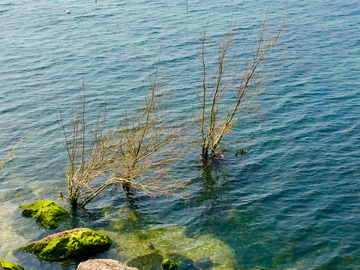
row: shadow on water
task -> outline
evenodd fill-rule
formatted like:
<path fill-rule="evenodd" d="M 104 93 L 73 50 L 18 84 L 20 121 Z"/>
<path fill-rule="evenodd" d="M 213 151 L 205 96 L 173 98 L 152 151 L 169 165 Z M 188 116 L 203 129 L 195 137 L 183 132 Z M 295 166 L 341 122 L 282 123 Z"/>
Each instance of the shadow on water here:
<path fill-rule="evenodd" d="M 144 229 L 150 224 L 156 224 L 156 221 L 152 220 L 152 219 L 147 212 L 145 207 L 142 204 L 148 200 L 149 200 L 149 197 L 143 194 L 137 194 L 133 191 L 125 195 L 119 196 L 115 196 L 112 200 L 112 204 L 109 206 L 101 209 L 104 216 L 109 222 L 106 226 L 101 227 L 105 229 L 111 231 L 115 231 L 118 233 L 129 233 Z"/>
<path fill-rule="evenodd" d="M 221 217 L 221 212 L 218 211 L 218 207 L 219 203 L 223 200 L 229 190 L 226 186 L 226 182 L 229 176 L 227 173 L 222 170 L 217 161 L 216 163 L 208 166 L 203 169 L 201 176 L 194 180 L 193 184 L 197 184 L 201 187 L 201 191 L 195 196 L 184 202 L 184 207 L 197 208 L 201 208 L 201 214 L 197 216 L 197 220 L 194 221 L 194 228 L 190 225 L 188 228 L 188 232 L 189 236 L 198 234 L 200 232 L 202 225 L 206 225 L 212 219 L 217 219 Z"/>
<path fill-rule="evenodd" d="M 301 267 L 295 269 L 344 269 L 343 265 L 357 264 L 359 251 L 357 243 L 358 239 L 351 239 L 350 244 L 344 245 L 344 239 L 325 240 L 323 235 L 335 232 L 334 225 L 347 213 L 340 213 L 336 210 L 345 204 L 358 204 L 357 199 L 347 195 L 324 205 L 316 205 L 319 195 L 308 186 L 304 185 L 298 178 L 274 176 L 270 174 L 257 177 L 261 164 L 247 165 L 241 168 L 234 177 L 229 175 L 223 163 L 219 162 L 203 169 L 202 174 L 191 182 L 192 187 L 198 186 L 198 190 L 185 200 L 178 200 L 168 209 L 168 213 L 176 213 L 180 216 L 192 217 L 185 220 L 186 233 L 190 238 L 197 235 L 212 234 L 217 238 L 229 245 L 235 252 L 238 265 L 246 270 L 259 266 L 274 269 L 282 269 L 295 267 Z M 350 230 L 356 230 L 358 222 L 350 219 L 342 225 Z M 252 177 L 248 178 L 249 173 Z"/>
<path fill-rule="evenodd" d="M 251 184 L 246 179 L 246 174 L 244 171 L 244 176 L 235 179 L 229 175 L 221 160 L 215 162 L 204 168 L 200 176 L 194 179 L 191 184 L 199 187 L 198 192 L 185 200 L 180 200 L 167 211 L 172 212 L 180 212 L 185 211 L 189 213 L 193 213 L 192 218 L 187 221 L 186 226 L 186 234 L 190 237 L 194 237 L 197 235 L 212 234 L 217 238 L 229 245 L 235 252 L 238 265 L 240 266 L 249 265 L 249 260 L 253 261 L 252 265 L 255 267 L 260 266 L 258 262 L 266 258 L 268 260 L 268 254 L 264 255 L 262 251 L 257 249 L 260 247 L 252 244 L 255 239 L 261 239 L 262 232 L 256 231 L 251 225 L 258 222 L 263 218 L 264 213 L 261 207 L 261 202 L 254 199 L 250 201 L 246 198 L 239 197 L 238 191 L 233 191 L 240 188 L 246 193 L 248 188 Z M 269 263 L 261 264 L 261 266 L 272 267 L 271 260 Z M 261 248 L 265 250 L 263 246 Z"/>

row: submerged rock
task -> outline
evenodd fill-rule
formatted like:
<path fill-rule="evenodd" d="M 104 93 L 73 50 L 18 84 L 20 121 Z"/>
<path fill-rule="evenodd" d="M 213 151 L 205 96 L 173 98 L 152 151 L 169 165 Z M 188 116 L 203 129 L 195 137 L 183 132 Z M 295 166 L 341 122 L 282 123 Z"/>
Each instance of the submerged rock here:
<path fill-rule="evenodd" d="M 195 267 L 193 263 L 194 263 L 191 259 L 187 259 L 187 260 L 182 261 L 177 269 L 178 270 L 197 270 L 199 269 Z"/>
<path fill-rule="evenodd" d="M 74 258 L 86 258 L 96 253 L 105 251 L 110 247 L 111 241 L 109 237 L 103 233 L 86 228 L 78 228 L 69 230 L 50 235 L 38 241 L 29 244 L 21 249 L 25 251 L 34 254 L 40 259 L 50 261 L 59 261 Z"/>
<path fill-rule="evenodd" d="M 56 229 L 59 222 L 67 219 L 70 217 L 69 213 L 63 208 L 56 203 L 52 201 L 46 200 L 37 200 L 33 204 L 23 205 L 19 205 L 22 211 L 22 215 L 26 217 L 31 217 L 35 219 L 41 226 L 45 228 Z"/>
<path fill-rule="evenodd" d="M 152 245 L 154 244 L 150 242 L 149 244 L 148 242 L 148 246 L 150 250 L 155 250 L 156 249 L 154 245 Z"/>
<path fill-rule="evenodd" d="M 201 269 L 208 269 L 214 266 L 214 264 L 209 257 L 207 258 L 200 259 L 194 262 L 195 267 Z"/>
<path fill-rule="evenodd" d="M 185 269 L 186 265 L 182 265 L 185 260 L 190 260 L 189 269 L 198 269 L 195 265 L 195 260 L 202 267 L 208 267 L 212 265 L 209 269 L 214 270 L 227 270 L 236 269 L 237 265 L 234 250 L 228 245 L 211 234 L 205 234 L 197 236 L 193 238 L 187 236 L 185 228 L 181 228 L 171 225 L 164 227 L 152 227 L 145 229 L 139 230 L 129 233 L 120 233 L 107 231 L 106 233 L 117 245 L 109 251 L 113 258 L 125 258 L 124 262 L 130 266 L 139 268 L 141 270 L 140 264 L 130 264 L 133 260 L 141 258 L 147 258 L 143 256 L 156 252 L 164 258 L 168 258 L 172 260 L 178 265 L 178 269 Z M 149 243 L 152 243 L 156 249 L 151 251 L 148 246 Z M 148 270 L 151 268 L 143 268 Z"/>
<path fill-rule="evenodd" d="M 138 268 L 140 270 L 159 270 L 161 266 L 161 261 L 162 263 L 163 257 L 159 254 L 155 253 L 151 253 L 143 256 L 139 256 L 133 259 L 126 263 L 130 266 Z"/>
<path fill-rule="evenodd" d="M 161 265 L 163 269 L 164 270 L 173 270 L 177 269 L 177 266 L 175 262 L 170 259 L 166 258 L 168 259 L 164 259 L 161 264 Z"/>
<path fill-rule="evenodd" d="M 4 261 L 0 256 L 0 270 L 24 270 L 24 268 L 16 264 L 9 262 Z"/>
<path fill-rule="evenodd" d="M 9 202 L 0 202 L 0 249 L 0 255 L 6 258 L 10 261 L 14 261 L 18 260 L 14 256 L 14 251 L 20 247 L 26 245 L 28 241 L 21 234 L 21 230 L 26 228 L 28 235 L 33 235 L 34 230 L 37 234 L 39 229 L 29 228 L 26 223 L 25 225 L 23 220 L 17 218 L 18 214 L 17 212 L 19 208 L 18 204 L 14 204 Z"/>
<path fill-rule="evenodd" d="M 138 270 L 137 268 L 129 267 L 126 265 L 118 261 L 110 259 L 92 259 L 81 263 L 78 265 L 77 270 Z"/>

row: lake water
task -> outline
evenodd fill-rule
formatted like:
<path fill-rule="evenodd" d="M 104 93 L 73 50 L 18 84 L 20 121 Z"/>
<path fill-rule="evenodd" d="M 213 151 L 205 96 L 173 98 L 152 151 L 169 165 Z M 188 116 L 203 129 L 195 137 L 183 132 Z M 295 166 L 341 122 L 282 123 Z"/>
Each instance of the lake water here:
<path fill-rule="evenodd" d="M 274 269 L 358 269 L 360 264 L 360 93 L 360 5 L 356 0 L 342 1 L 294 1 L 186 0 L 122 1 L 99 0 L 96 6 L 93 0 L 2 0 L 0 4 L 0 157 L 4 156 L 25 133 L 24 143 L 15 152 L 16 156 L 6 162 L 5 170 L 0 173 L 0 256 L 7 260 L 20 263 L 27 269 L 75 269 L 74 265 L 69 266 L 26 259 L 16 249 L 47 234 L 32 220 L 21 217 L 18 205 L 32 202 L 37 199 L 57 200 L 57 188 L 64 189 L 63 171 L 67 164 L 63 135 L 58 123 L 60 107 L 68 119 L 76 107 L 80 90 L 85 84 L 88 102 L 89 120 L 96 116 L 99 101 L 107 102 L 109 123 L 116 124 L 125 113 L 144 100 L 144 92 L 160 58 L 160 74 L 171 94 L 167 105 L 175 118 L 193 119 L 198 107 L 197 91 L 201 85 L 201 73 L 199 35 L 208 22 L 210 61 L 216 61 L 216 48 L 231 25 L 235 25 L 239 46 L 235 52 L 248 51 L 256 40 L 263 18 L 268 10 L 268 24 L 276 29 L 286 14 L 288 18 L 281 40 L 281 64 L 272 82 L 257 100 L 262 109 L 257 116 L 239 124 L 225 140 L 224 159 L 205 171 L 199 166 L 199 155 L 191 154 L 175 171 L 173 179 L 192 179 L 188 190 L 176 196 L 150 198 L 142 195 L 135 200 L 127 200 L 121 189 L 110 190 L 86 207 L 92 215 L 92 222 L 85 218 L 80 225 L 116 233 L 123 231 L 136 233 L 154 228 L 161 230 L 173 226 L 191 241 L 215 241 L 226 250 L 220 260 L 232 259 L 233 269 L 255 269 L 259 267 Z M 101 256 L 121 259 L 116 247 Z M 248 150 L 247 156 L 235 157 L 235 150 L 243 147 Z"/>

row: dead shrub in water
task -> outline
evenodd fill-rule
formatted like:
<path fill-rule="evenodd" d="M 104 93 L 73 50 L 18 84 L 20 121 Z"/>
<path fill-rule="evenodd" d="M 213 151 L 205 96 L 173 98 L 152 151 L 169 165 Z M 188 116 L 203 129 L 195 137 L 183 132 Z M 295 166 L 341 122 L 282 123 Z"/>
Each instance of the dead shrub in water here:
<path fill-rule="evenodd" d="M 83 207 L 95 198 L 109 186 L 121 185 L 127 193 L 132 189 L 140 190 L 152 195 L 168 193 L 180 185 L 180 182 L 169 183 L 167 174 L 169 166 L 175 162 L 180 156 L 181 151 L 179 145 L 183 136 L 183 128 L 178 128 L 174 125 L 168 126 L 168 119 L 162 119 L 160 115 L 163 101 L 166 95 L 160 91 L 161 83 L 157 83 L 157 71 L 152 85 L 150 94 L 147 98 L 145 105 L 136 116 L 132 115 L 125 116 L 119 126 L 104 131 L 105 113 L 100 117 L 92 129 L 91 140 L 87 141 L 89 131 L 85 119 L 85 95 L 84 90 L 80 98 L 80 104 L 76 118 L 72 122 L 72 132 L 67 132 L 62 117 L 60 123 L 64 132 L 69 162 L 65 175 L 66 179 L 67 195 L 65 196 L 60 192 L 61 196 L 66 198 L 74 210 L 78 206 Z"/>
<path fill-rule="evenodd" d="M 198 126 L 201 136 L 202 151 L 201 156 L 205 164 L 209 158 L 216 158 L 218 146 L 223 137 L 228 133 L 236 126 L 243 116 L 250 113 L 250 106 L 254 100 L 262 91 L 269 82 L 270 76 L 274 71 L 264 72 L 261 68 L 268 57 L 269 52 L 274 49 L 279 40 L 284 26 L 285 20 L 278 30 L 273 34 L 267 30 L 267 21 L 265 17 L 263 21 L 259 37 L 255 46 L 254 53 L 250 59 L 244 61 L 244 70 L 236 69 L 232 71 L 227 69 L 228 65 L 228 55 L 231 49 L 233 40 L 235 34 L 233 30 L 228 33 L 220 45 L 215 75 L 208 77 L 209 69 L 206 63 L 206 43 L 207 35 L 205 30 L 201 38 L 201 48 L 200 59 L 202 66 L 202 89 L 200 92 L 200 101 L 201 109 Z M 234 90 L 235 96 L 231 98 L 230 90 Z"/>

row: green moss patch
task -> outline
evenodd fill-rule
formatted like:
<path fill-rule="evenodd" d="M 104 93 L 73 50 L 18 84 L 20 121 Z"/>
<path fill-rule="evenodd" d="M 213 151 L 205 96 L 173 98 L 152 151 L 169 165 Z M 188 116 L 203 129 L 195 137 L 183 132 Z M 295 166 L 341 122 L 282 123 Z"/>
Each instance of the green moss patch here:
<path fill-rule="evenodd" d="M 111 241 L 109 237 L 103 233 L 84 228 L 78 228 L 69 230 L 50 235 L 36 242 L 31 243 L 23 248 L 21 250 L 35 254 L 40 260 L 55 261 L 59 261 L 72 258 L 86 258 L 96 253 L 105 251 L 110 247 Z"/>
<path fill-rule="evenodd" d="M 177 266 L 175 262 L 170 259 L 166 258 L 168 259 L 164 259 L 161 264 L 161 265 L 163 269 L 164 270 L 173 270 L 177 269 Z"/>
<path fill-rule="evenodd" d="M 24 268 L 16 264 L 4 261 L 0 256 L 0 260 L 1 266 L 2 266 L 4 270 L 24 270 Z"/>
<path fill-rule="evenodd" d="M 54 229 L 58 227 L 58 223 L 69 218 L 70 216 L 68 212 L 63 208 L 56 203 L 52 201 L 46 200 L 37 200 L 33 204 L 23 205 L 20 206 L 23 216 L 28 217 L 34 218 L 42 227 L 47 228 Z"/>

